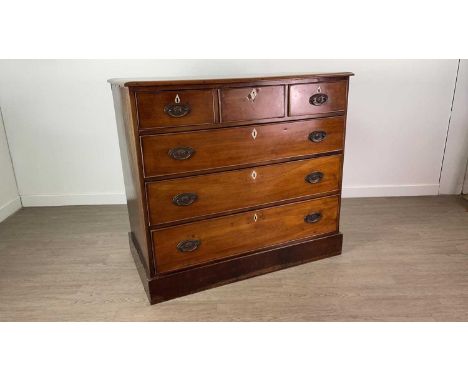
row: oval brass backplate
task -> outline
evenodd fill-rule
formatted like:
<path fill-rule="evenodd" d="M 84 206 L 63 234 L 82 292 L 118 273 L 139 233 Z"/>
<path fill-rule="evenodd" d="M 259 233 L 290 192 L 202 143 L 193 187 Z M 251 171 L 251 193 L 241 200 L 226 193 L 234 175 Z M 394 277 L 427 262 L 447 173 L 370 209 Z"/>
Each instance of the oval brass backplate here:
<path fill-rule="evenodd" d="M 315 143 L 318 143 L 324 140 L 327 134 L 325 131 L 313 131 L 313 132 L 309 134 L 309 140 Z"/>
<path fill-rule="evenodd" d="M 164 111 L 167 114 L 172 117 L 178 118 L 186 116 L 191 110 L 189 104 L 172 103 L 165 106 Z"/>
<path fill-rule="evenodd" d="M 309 174 L 305 177 L 306 182 L 313 184 L 319 183 L 323 179 L 324 175 L 322 172 L 317 171 Z"/>
<path fill-rule="evenodd" d="M 182 194 L 175 195 L 172 200 L 175 205 L 180 206 L 188 206 L 194 203 L 198 199 L 198 195 L 195 193 L 180 193 Z"/>
<path fill-rule="evenodd" d="M 305 222 L 310 224 L 318 222 L 322 217 L 322 214 L 319 212 L 313 212 L 315 213 L 308 214 L 304 219 Z"/>
<path fill-rule="evenodd" d="M 178 147 L 172 149 L 168 151 L 168 155 L 173 159 L 178 160 L 185 160 L 190 158 L 195 152 L 194 148 L 188 147 Z"/>
<path fill-rule="evenodd" d="M 316 93 L 309 98 L 309 103 L 314 106 L 320 106 L 324 104 L 328 101 L 328 95 L 323 93 Z"/>
<path fill-rule="evenodd" d="M 200 247 L 201 243 L 201 241 L 199 240 L 182 240 L 184 241 L 180 241 L 177 245 L 177 249 L 181 252 L 192 252 L 196 250 Z"/>

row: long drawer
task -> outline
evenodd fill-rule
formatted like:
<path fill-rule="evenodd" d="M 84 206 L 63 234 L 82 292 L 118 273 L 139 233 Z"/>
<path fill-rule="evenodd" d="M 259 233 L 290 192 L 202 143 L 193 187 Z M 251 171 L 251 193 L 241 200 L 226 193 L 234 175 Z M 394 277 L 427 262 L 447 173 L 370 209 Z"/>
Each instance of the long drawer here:
<path fill-rule="evenodd" d="M 342 155 L 337 155 L 252 168 L 169 180 L 152 182 L 147 184 L 147 195 L 149 210 L 150 225 L 180 221 L 188 218 L 201 217 L 222 212 L 232 212 L 244 208 L 265 205 L 270 203 L 287 201 L 296 198 L 339 190 L 341 177 L 341 167 Z"/>
<path fill-rule="evenodd" d="M 226 168 L 239 165 L 259 164 L 274 160 L 298 158 L 308 155 L 340 150 L 343 148 L 344 134 L 344 116 L 275 124 L 270 124 L 181 133 L 174 133 L 145 136 L 141 137 L 145 177 L 181 174 L 192 172 L 222 168 Z"/>
<path fill-rule="evenodd" d="M 222 258 L 238 255 L 247 252 L 277 245 L 291 241 L 303 239 L 319 235 L 336 232 L 339 201 L 337 196 L 323 198 L 289 204 L 221 217 L 152 231 L 152 236 L 157 270 L 162 273 L 176 270 Z"/>

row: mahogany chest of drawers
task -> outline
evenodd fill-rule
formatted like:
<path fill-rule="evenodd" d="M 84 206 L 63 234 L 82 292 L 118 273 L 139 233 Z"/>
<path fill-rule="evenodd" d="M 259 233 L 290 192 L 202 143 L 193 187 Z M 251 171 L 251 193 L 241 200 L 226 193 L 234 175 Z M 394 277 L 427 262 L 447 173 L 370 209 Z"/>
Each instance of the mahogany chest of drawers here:
<path fill-rule="evenodd" d="M 129 236 L 130 247 L 150 302 L 155 303 L 220 285 L 341 253 L 342 236 L 339 230 L 340 201 L 348 88 L 350 72 L 279 77 L 172 81 L 110 79 L 114 99 L 131 229 Z"/>

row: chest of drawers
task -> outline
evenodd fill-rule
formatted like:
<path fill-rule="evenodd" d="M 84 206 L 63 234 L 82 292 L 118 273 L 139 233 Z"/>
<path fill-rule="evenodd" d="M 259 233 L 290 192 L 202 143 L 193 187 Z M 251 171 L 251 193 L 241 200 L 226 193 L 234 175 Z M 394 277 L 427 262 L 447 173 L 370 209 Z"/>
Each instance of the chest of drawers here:
<path fill-rule="evenodd" d="M 118 79 L 110 80 L 113 92 L 131 230 L 129 234 L 130 248 L 150 302 L 155 303 L 239 280 L 341 253 L 342 235 L 339 231 L 339 216 L 348 88 L 351 72 L 277 77 L 173 81 Z"/>

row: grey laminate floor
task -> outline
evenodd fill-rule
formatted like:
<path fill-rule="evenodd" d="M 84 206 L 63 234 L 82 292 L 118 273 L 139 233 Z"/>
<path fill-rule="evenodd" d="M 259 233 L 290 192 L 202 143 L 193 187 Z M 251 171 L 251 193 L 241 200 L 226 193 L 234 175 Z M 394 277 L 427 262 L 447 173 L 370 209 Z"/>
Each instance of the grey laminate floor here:
<path fill-rule="evenodd" d="M 388 198 L 344 199 L 342 214 L 342 229 L 345 241 L 342 255 L 231 284 L 152 306 L 148 303 L 128 248 L 127 237 L 128 226 L 125 206 L 92 206 L 25 208 L 0 224 L 0 321 L 190 321 L 263 320 L 310 321 L 468 321 L 468 214 L 465 202 L 459 197 L 405 197 Z"/>

